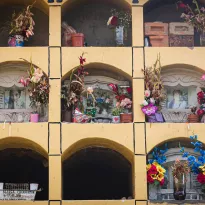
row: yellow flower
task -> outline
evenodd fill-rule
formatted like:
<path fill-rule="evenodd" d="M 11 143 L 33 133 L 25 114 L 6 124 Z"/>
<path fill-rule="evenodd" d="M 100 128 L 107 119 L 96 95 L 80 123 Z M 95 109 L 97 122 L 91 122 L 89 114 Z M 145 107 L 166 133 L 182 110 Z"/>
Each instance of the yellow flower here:
<path fill-rule="evenodd" d="M 157 167 L 157 171 L 160 173 L 164 174 L 166 171 L 162 166 L 158 165 Z"/>
<path fill-rule="evenodd" d="M 156 162 L 157 161 L 153 162 L 153 165 L 157 166 L 161 166 Z"/>
<path fill-rule="evenodd" d="M 164 178 L 164 174 L 160 172 L 159 174 L 158 172 L 157 180 L 162 181 Z"/>
<path fill-rule="evenodd" d="M 151 168 L 151 164 L 148 164 L 146 167 L 147 171 Z"/>
<path fill-rule="evenodd" d="M 199 166 L 199 169 L 201 169 L 203 173 L 204 171 L 205 173 L 205 165 L 201 166 Z"/>
<path fill-rule="evenodd" d="M 156 174 L 153 174 L 151 175 L 152 179 L 157 179 L 158 178 Z"/>

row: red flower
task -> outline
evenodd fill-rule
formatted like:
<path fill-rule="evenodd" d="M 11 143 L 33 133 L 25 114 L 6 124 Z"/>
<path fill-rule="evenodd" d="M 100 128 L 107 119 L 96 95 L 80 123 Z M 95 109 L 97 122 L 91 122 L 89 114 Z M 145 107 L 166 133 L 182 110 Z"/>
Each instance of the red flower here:
<path fill-rule="evenodd" d="M 165 181 L 163 178 L 160 182 L 161 187 L 164 183 Z"/>
<path fill-rule="evenodd" d="M 187 8 L 187 5 L 183 4 L 185 3 L 179 2 L 178 5 L 179 8 L 184 8 L 182 9 Z"/>
<path fill-rule="evenodd" d="M 118 93 L 118 86 L 115 84 L 111 83 L 109 85 L 108 83 L 108 87 L 115 93 Z"/>
<path fill-rule="evenodd" d="M 147 182 L 151 184 L 154 183 L 154 179 L 151 179 L 153 178 L 149 175 L 147 175 Z"/>
<path fill-rule="evenodd" d="M 201 116 L 202 115 L 205 113 L 204 110 L 199 109 L 197 112 L 197 115 Z"/>
<path fill-rule="evenodd" d="M 198 182 L 202 183 L 200 184 L 205 184 L 205 175 L 202 174 L 204 173 L 199 173 L 197 177 Z"/>
<path fill-rule="evenodd" d="M 80 65 L 83 65 L 84 63 L 85 61 L 86 63 L 86 59 L 81 56 L 80 55 L 79 61 L 80 59 Z"/>
<path fill-rule="evenodd" d="M 148 175 L 155 174 L 159 173 L 158 172 L 156 166 L 152 164 L 149 170 L 148 171 Z"/>
<path fill-rule="evenodd" d="M 118 18 L 115 16 L 113 16 L 111 20 L 111 25 L 113 26 L 117 26 L 118 22 Z"/>
<path fill-rule="evenodd" d="M 132 89 L 133 88 L 130 87 L 126 88 L 126 89 L 129 95 L 132 91 Z"/>
<path fill-rule="evenodd" d="M 201 91 L 197 93 L 198 99 L 203 99 L 204 97 L 204 93 L 205 92 Z"/>
<path fill-rule="evenodd" d="M 126 96 L 124 95 L 118 95 L 115 97 L 119 102 L 120 100 L 120 102 L 126 98 Z"/>

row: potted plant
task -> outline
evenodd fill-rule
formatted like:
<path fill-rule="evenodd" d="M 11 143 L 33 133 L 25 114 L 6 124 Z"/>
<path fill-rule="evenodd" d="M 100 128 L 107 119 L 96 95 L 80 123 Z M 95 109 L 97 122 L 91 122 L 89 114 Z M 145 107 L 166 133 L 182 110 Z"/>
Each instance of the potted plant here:
<path fill-rule="evenodd" d="M 30 114 L 30 122 L 38 122 L 39 120 L 39 114 L 41 114 L 41 109 L 42 111 L 43 106 L 47 107 L 49 100 L 49 84 L 48 79 L 41 69 L 33 65 L 32 61 L 30 62 L 24 59 L 21 59 L 28 63 L 30 63 L 30 68 L 28 71 L 28 76 L 24 77 L 21 78 L 19 82 L 20 83 L 25 87 L 28 87 L 30 101 L 30 107 L 33 108 L 33 113 Z"/>
<path fill-rule="evenodd" d="M 71 33 L 72 45 L 74 47 L 83 47 L 84 45 L 84 34 L 82 33 L 73 33 L 72 35 Z"/>
<path fill-rule="evenodd" d="M 114 28 L 116 33 L 116 44 L 119 45 L 117 46 L 124 45 L 124 40 L 127 40 L 127 33 L 129 26 L 130 28 L 132 18 L 131 13 L 127 11 L 117 11 L 116 9 L 112 9 L 111 12 L 111 16 L 108 20 L 107 25 L 109 28 Z"/>
<path fill-rule="evenodd" d="M 122 87 L 118 85 L 111 83 L 109 84 L 108 85 L 109 89 L 115 94 L 115 97 L 117 101 L 116 107 L 120 107 L 122 109 L 122 113 L 120 115 L 120 120 L 123 124 L 125 122 L 127 123 L 132 122 L 132 110 L 131 112 L 132 107 L 132 103 L 131 99 L 132 95 L 132 90 L 130 86 Z"/>
<path fill-rule="evenodd" d="M 191 6 L 188 4 L 184 4 L 183 1 L 180 1 L 177 3 L 178 7 L 183 9 L 184 11 L 181 16 L 182 19 L 186 22 L 194 27 L 199 33 L 200 31 L 200 42 L 201 46 L 204 46 L 205 44 L 205 8 L 203 7 L 200 8 L 198 4 L 197 0 L 193 0 Z M 193 5 L 196 8 L 192 8 Z"/>
<path fill-rule="evenodd" d="M 115 106 L 117 107 L 113 108 L 112 113 L 112 122 L 115 123 L 120 123 L 120 114 L 122 111 L 122 109 L 118 106 L 119 107 Z"/>
<path fill-rule="evenodd" d="M 165 153 L 167 152 L 168 148 L 167 149 L 167 144 L 165 144 L 165 148 L 166 149 L 162 150 L 157 147 L 156 146 L 151 154 L 152 158 L 153 159 L 148 160 L 148 163 L 146 167 L 147 171 L 147 182 L 149 185 L 149 199 L 152 200 L 157 200 L 157 194 L 159 190 L 160 187 L 164 185 L 165 181 L 165 177 L 166 171 L 163 166 L 162 164 L 166 162 L 166 158 Z"/>
<path fill-rule="evenodd" d="M 191 110 L 192 114 L 189 114 L 188 117 L 188 122 L 191 123 L 195 123 L 199 122 L 199 117 L 196 113 L 197 107 L 192 107 Z"/>
<path fill-rule="evenodd" d="M 177 159 L 174 164 L 171 168 L 172 168 L 172 172 L 174 185 L 174 193 L 173 193 L 175 200 L 185 200 L 186 196 L 186 186 L 187 176 L 190 171 L 188 164 L 188 161 L 181 161 Z"/>
<path fill-rule="evenodd" d="M 18 14 L 14 12 L 12 15 L 11 21 L 6 22 L 6 25 L 1 29 L 9 32 L 9 34 L 8 45 L 11 47 L 23 47 L 24 45 L 24 41 L 29 39 L 29 37 L 34 35 L 33 29 L 34 30 L 35 23 L 33 19 L 33 14 L 30 9 L 32 8 L 35 2 L 33 4 L 28 6 Z"/>
<path fill-rule="evenodd" d="M 142 70 L 144 74 L 145 84 L 145 92 L 144 94 L 145 98 L 142 104 L 141 103 L 141 108 L 142 112 L 146 115 L 147 120 L 150 122 L 162 122 L 164 121 L 161 113 L 159 112 L 161 107 L 160 104 L 165 98 L 164 90 L 163 85 L 161 78 L 161 67 L 160 56 L 158 56 L 156 61 L 154 65 L 151 67 L 146 67 L 146 68 Z"/>

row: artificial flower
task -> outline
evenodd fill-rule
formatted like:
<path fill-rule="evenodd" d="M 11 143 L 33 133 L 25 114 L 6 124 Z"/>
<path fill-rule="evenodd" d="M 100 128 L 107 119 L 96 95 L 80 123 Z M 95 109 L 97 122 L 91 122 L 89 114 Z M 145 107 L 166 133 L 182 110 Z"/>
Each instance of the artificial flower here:
<path fill-rule="evenodd" d="M 155 104 L 155 102 L 154 98 L 150 98 L 150 103 Z"/>
<path fill-rule="evenodd" d="M 145 99 L 142 103 L 143 106 L 147 106 L 148 104 L 148 103 Z"/>
<path fill-rule="evenodd" d="M 92 87 L 88 87 L 87 90 L 88 94 L 92 94 L 93 92 L 93 88 Z"/>
<path fill-rule="evenodd" d="M 160 165 L 159 165 L 156 167 L 158 172 L 163 174 L 167 171 Z"/>
<path fill-rule="evenodd" d="M 143 113 L 149 116 L 155 114 L 157 112 L 158 108 L 159 107 L 154 106 L 153 104 L 149 104 L 149 105 L 142 107 L 141 109 Z"/>
<path fill-rule="evenodd" d="M 197 177 L 198 182 L 202 183 L 200 184 L 205 184 L 205 175 L 203 173 L 199 173 Z"/>
<path fill-rule="evenodd" d="M 158 173 L 157 178 L 160 182 L 161 181 L 164 179 L 164 174 L 162 173 Z"/>
<path fill-rule="evenodd" d="M 148 174 L 153 175 L 157 174 L 158 173 L 157 170 L 156 166 L 152 164 L 149 170 L 148 169 Z"/>
<path fill-rule="evenodd" d="M 197 95 L 198 99 L 203 99 L 204 97 L 204 92 L 202 91 L 198 92 Z"/>
<path fill-rule="evenodd" d="M 164 177 L 160 182 L 160 184 L 162 187 L 165 181 Z"/>
<path fill-rule="evenodd" d="M 132 88 L 131 87 L 127 87 L 126 89 L 128 94 L 131 94 L 132 92 Z"/>
<path fill-rule="evenodd" d="M 147 182 L 151 184 L 155 183 L 154 182 L 154 179 L 149 175 L 147 175 Z"/>
<path fill-rule="evenodd" d="M 28 78 L 24 79 L 26 78 L 22 77 L 21 78 L 19 81 L 19 83 L 23 85 L 25 87 L 27 87 L 29 85 L 30 79 Z"/>
<path fill-rule="evenodd" d="M 205 113 L 205 111 L 201 109 L 200 108 L 197 112 L 197 115 L 201 116 L 202 115 Z"/>
<path fill-rule="evenodd" d="M 203 76 L 202 74 L 201 80 L 205 80 L 205 73 Z"/>
<path fill-rule="evenodd" d="M 146 90 L 145 93 L 145 97 L 149 97 L 151 93 L 150 90 Z"/>
<path fill-rule="evenodd" d="M 117 26 L 118 22 L 118 18 L 116 16 L 112 16 L 108 19 L 107 26 Z"/>
<path fill-rule="evenodd" d="M 109 84 L 108 85 L 109 89 L 113 91 L 113 92 L 117 94 L 118 92 L 118 86 L 115 84 L 111 83 Z"/>
<path fill-rule="evenodd" d="M 129 98 L 125 98 L 121 101 L 120 106 L 120 107 L 130 109 L 132 104 L 132 102 Z"/>

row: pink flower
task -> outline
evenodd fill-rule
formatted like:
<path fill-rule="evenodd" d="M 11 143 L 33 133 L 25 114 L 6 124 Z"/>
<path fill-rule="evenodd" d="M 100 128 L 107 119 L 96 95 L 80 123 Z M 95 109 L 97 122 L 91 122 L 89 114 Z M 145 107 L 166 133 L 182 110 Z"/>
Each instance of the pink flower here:
<path fill-rule="evenodd" d="M 28 78 L 24 79 L 26 78 L 22 77 L 21 78 L 19 81 L 19 83 L 23 85 L 25 87 L 27 87 L 30 81 L 30 79 Z"/>
<path fill-rule="evenodd" d="M 132 104 L 132 101 L 128 98 L 126 98 L 122 100 L 120 104 L 120 105 L 122 108 L 126 108 L 130 109 Z"/>
<path fill-rule="evenodd" d="M 118 86 L 115 84 L 112 83 L 108 84 L 109 89 L 113 91 L 114 93 L 118 93 Z"/>
<path fill-rule="evenodd" d="M 145 92 L 145 97 L 150 97 L 150 92 L 151 91 L 147 90 Z"/>
<path fill-rule="evenodd" d="M 157 111 L 158 109 L 159 108 L 151 104 L 148 105 L 141 108 L 141 109 L 143 113 L 149 116 L 155 114 Z"/>
<path fill-rule="evenodd" d="M 117 102 L 116 104 L 116 108 L 117 106 L 119 109 L 120 105 L 120 102 Z"/>
<path fill-rule="evenodd" d="M 202 74 L 201 80 L 205 80 L 205 73 L 203 76 Z"/>

